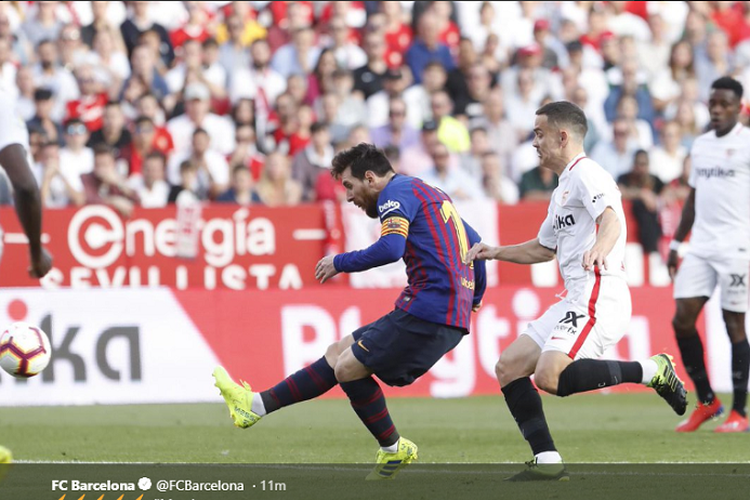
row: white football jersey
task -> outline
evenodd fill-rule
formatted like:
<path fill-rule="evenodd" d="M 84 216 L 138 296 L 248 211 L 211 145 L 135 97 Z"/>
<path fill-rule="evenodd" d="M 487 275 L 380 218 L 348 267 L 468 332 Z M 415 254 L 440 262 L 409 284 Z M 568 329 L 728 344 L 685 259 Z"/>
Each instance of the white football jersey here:
<path fill-rule="evenodd" d="M 559 184 L 552 195 L 547 216 L 539 231 L 538 238 L 541 245 L 556 250 L 559 266 L 568 294 L 579 295 L 585 288 L 588 280 L 595 277 L 594 271 L 586 271 L 582 266 L 584 253 L 592 248 L 595 242 L 598 228 L 595 220 L 609 207 L 613 209 L 621 224 L 621 233 L 615 245 L 606 259 L 607 269 L 599 269 L 600 275 L 626 277 L 623 265 L 627 230 L 621 199 L 621 194 L 612 176 L 594 161 L 581 154 L 569 163 L 559 178 Z"/>
<path fill-rule="evenodd" d="M 718 138 L 713 130 L 700 136 L 695 141 L 691 150 L 691 172 L 688 184 L 695 189 L 695 218 L 690 239 L 690 252 L 704 258 L 710 258 L 717 255 L 735 258 L 750 258 L 750 130 L 739 123 L 729 133 Z"/>

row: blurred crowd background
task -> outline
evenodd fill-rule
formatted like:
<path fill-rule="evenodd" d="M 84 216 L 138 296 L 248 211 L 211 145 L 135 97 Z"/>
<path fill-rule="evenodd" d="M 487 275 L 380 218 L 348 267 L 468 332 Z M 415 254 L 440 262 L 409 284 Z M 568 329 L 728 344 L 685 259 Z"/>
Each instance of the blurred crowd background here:
<path fill-rule="evenodd" d="M 750 79 L 750 2 L 581 1 L 577 2 L 324 2 L 74 2 L 0 2 L 0 88 L 16 97 L 16 112 L 27 124 L 34 167 L 46 208 L 106 202 L 127 217 L 135 206 L 159 207 L 182 200 L 277 206 L 343 198 L 343 192 L 328 174 L 334 153 L 365 140 L 383 148 L 399 172 L 417 176 L 444 189 L 454 199 L 491 199 L 506 204 L 548 199 L 557 182 L 554 173 L 539 168 L 537 155 L 531 144 L 535 110 L 546 101 L 566 99 L 584 108 L 590 121 L 585 151 L 613 175 L 632 204 L 643 244 L 652 252 L 661 233 L 672 231 L 679 217 L 679 203 L 687 194 L 688 154 L 692 141 L 710 125 L 707 101 L 711 81 L 728 74 L 747 84 Z M 7 181 L 0 183 L 0 203 L 12 202 Z"/>

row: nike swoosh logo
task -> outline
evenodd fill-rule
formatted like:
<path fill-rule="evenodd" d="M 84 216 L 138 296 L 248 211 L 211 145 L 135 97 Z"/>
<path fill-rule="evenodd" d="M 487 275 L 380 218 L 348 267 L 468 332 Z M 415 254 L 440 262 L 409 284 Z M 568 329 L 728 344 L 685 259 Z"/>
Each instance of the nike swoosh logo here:
<path fill-rule="evenodd" d="M 363 344 L 361 340 L 360 339 L 357 343 L 357 345 L 367 352 L 369 353 L 370 352 Z"/>

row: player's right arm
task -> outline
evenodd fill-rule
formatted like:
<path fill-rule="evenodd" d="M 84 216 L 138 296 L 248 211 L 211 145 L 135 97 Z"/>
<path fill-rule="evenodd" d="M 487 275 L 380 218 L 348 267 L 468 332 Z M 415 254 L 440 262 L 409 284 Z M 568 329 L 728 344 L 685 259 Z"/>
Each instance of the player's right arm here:
<path fill-rule="evenodd" d="M 39 189 L 26 159 L 25 149 L 17 144 L 13 144 L 0 151 L 0 162 L 3 166 L 14 189 L 15 207 L 19 220 L 28 239 L 31 264 L 29 273 L 32 277 L 40 278 L 47 274 L 51 267 L 51 258 L 41 244 L 42 209 Z"/>
<path fill-rule="evenodd" d="M 473 246 L 467 254 L 466 261 L 469 262 L 476 260 L 497 260 L 521 264 L 532 264 L 549 261 L 555 258 L 556 252 L 540 243 L 539 239 L 535 238 L 524 243 L 516 245 L 495 247 L 482 243 L 478 243 Z"/>
<path fill-rule="evenodd" d="M 673 240 L 679 243 L 683 242 L 691 230 L 695 219 L 695 188 L 692 187 L 683 207 L 681 219 L 674 236 Z M 678 253 L 676 248 L 670 248 L 667 263 L 668 270 L 671 278 L 674 279 L 678 265 Z"/>

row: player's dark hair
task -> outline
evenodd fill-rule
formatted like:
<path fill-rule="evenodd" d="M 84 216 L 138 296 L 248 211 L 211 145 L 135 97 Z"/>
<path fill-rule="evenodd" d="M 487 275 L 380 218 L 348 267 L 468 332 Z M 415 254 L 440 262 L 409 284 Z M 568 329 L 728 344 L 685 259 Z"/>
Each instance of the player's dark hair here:
<path fill-rule="evenodd" d="M 741 99 L 743 95 L 743 87 L 741 83 L 733 78 L 726 76 L 718 79 L 713 82 L 710 89 L 719 89 L 730 90 L 736 95 L 738 99 Z"/>
<path fill-rule="evenodd" d="M 536 111 L 536 115 L 543 115 L 547 116 L 548 122 L 551 125 L 558 128 L 569 127 L 582 141 L 586 134 L 588 129 L 586 116 L 582 109 L 578 106 L 568 101 L 555 101 L 544 105 Z"/>
<path fill-rule="evenodd" d="M 393 171 L 391 164 L 383 151 L 371 144 L 363 143 L 358 144 L 358 145 L 340 152 L 333 158 L 331 175 L 336 179 L 340 178 L 343 173 L 347 168 L 351 168 L 351 172 L 352 176 L 360 180 L 364 179 L 366 171 L 371 171 L 381 178 L 388 173 Z"/>

